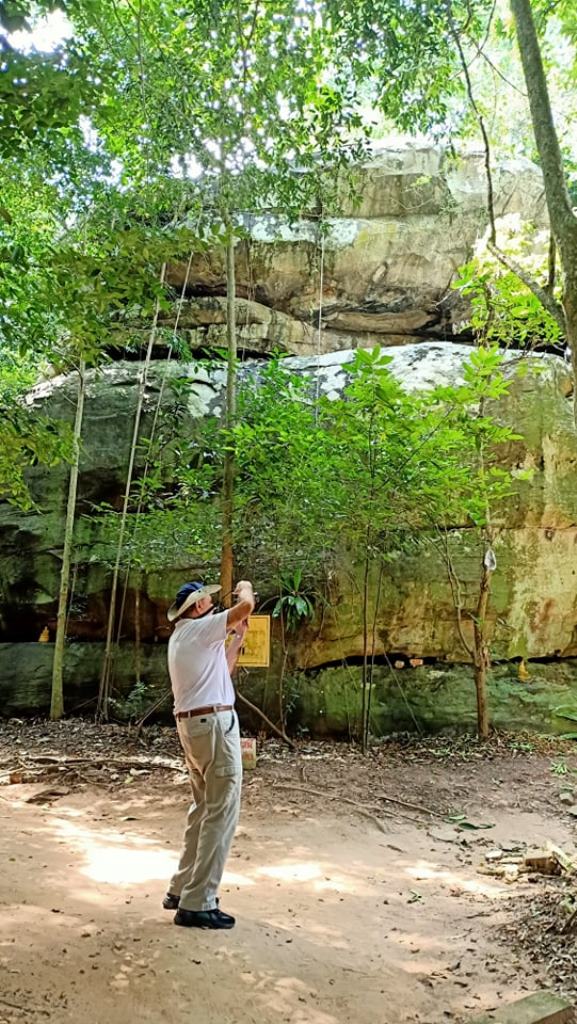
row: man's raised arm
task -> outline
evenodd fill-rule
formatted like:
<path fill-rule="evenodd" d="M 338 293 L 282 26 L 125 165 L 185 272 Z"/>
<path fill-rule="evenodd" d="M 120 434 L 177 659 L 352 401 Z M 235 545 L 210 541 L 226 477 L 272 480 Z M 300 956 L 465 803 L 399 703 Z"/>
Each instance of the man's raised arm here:
<path fill-rule="evenodd" d="M 254 591 L 250 581 L 240 581 L 237 585 L 234 592 L 237 599 L 236 603 L 229 611 L 227 617 L 227 629 L 235 629 L 235 633 L 226 651 L 226 658 L 229 670 L 232 676 L 248 625 L 248 618 L 254 608 Z"/>
<path fill-rule="evenodd" d="M 241 580 L 235 588 L 234 593 L 236 598 L 236 602 L 229 610 L 227 614 L 227 629 L 233 628 L 239 623 L 248 618 L 254 609 L 255 601 L 252 583 L 249 581 Z"/>

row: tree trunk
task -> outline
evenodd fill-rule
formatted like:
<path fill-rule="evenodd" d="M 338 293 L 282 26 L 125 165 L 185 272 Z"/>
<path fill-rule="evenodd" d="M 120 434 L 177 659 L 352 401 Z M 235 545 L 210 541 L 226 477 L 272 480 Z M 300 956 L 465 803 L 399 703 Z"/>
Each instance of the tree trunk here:
<path fill-rule="evenodd" d="M 234 253 L 234 236 L 230 220 L 227 225 L 226 270 L 227 294 L 227 376 L 225 426 L 229 432 L 234 427 L 236 416 L 236 384 L 237 362 L 236 329 L 236 295 Z M 225 453 L 222 496 L 222 543 L 220 583 L 223 603 L 229 608 L 231 602 L 231 595 L 233 587 L 233 533 L 235 455 L 229 444 Z"/>
<path fill-rule="evenodd" d="M 577 218 L 574 212 L 568 190 L 562 155 L 554 122 L 540 46 L 532 11 L 530 0 L 510 0 L 529 101 L 533 131 L 543 173 L 546 199 L 548 208 L 552 233 L 560 256 L 563 274 L 563 295 L 562 302 L 566 324 L 566 339 L 571 352 L 574 373 L 577 380 Z M 575 416 L 577 422 L 577 388 L 574 388 Z"/>
<path fill-rule="evenodd" d="M 135 581 L 135 596 L 134 619 L 134 635 L 135 657 L 135 684 L 141 683 L 142 654 L 141 639 L 141 572 L 137 571 Z"/>
<path fill-rule="evenodd" d="M 384 568 L 382 561 L 379 568 L 377 588 L 373 615 L 371 641 L 371 647 L 370 662 L 368 676 L 368 691 L 366 705 L 366 733 L 365 746 L 368 748 L 371 714 L 375 659 L 376 649 L 376 631 Z"/>
<path fill-rule="evenodd" d="M 573 396 L 575 421 L 577 425 L 577 259 L 575 263 L 570 269 L 564 263 L 563 270 L 563 306 L 565 314 L 566 328 L 566 342 L 570 350 L 573 373 Z"/>
<path fill-rule="evenodd" d="M 546 197 L 552 229 L 562 258 L 565 263 L 564 243 L 571 237 L 572 242 L 571 249 L 574 259 L 577 242 L 577 220 L 573 212 L 564 171 L 563 160 L 554 122 L 539 41 L 533 17 L 530 0 L 510 0 L 511 9 L 514 16 L 517 39 L 527 89 L 534 135 L 543 173 Z"/>
<path fill-rule="evenodd" d="M 53 660 L 50 718 L 56 720 L 61 718 L 64 711 L 63 688 L 63 664 L 70 576 L 71 555 L 72 551 L 79 467 L 84 400 L 85 396 L 85 364 L 83 360 L 80 364 L 77 403 L 73 436 L 73 458 L 70 473 L 65 526 L 55 642 Z"/>
<path fill-rule="evenodd" d="M 368 662 L 368 601 L 369 579 L 370 562 L 368 550 L 369 540 L 369 530 L 367 530 L 367 548 L 365 559 L 363 593 L 363 654 L 362 677 L 362 694 L 361 717 L 362 739 L 362 751 L 365 755 L 368 749 L 369 731 L 369 726 L 367 712 L 367 702 L 369 681 Z"/>
<path fill-rule="evenodd" d="M 486 619 L 491 588 L 492 570 L 487 567 L 484 556 L 482 566 L 479 593 L 474 622 L 474 676 L 476 689 L 477 707 L 477 720 L 478 734 L 480 738 L 486 739 L 489 734 L 489 716 L 487 698 L 487 675 L 490 664 L 490 657 L 486 633 L 487 627 Z"/>
<path fill-rule="evenodd" d="M 483 739 L 487 739 L 489 735 L 489 721 L 486 692 L 487 688 L 487 675 L 488 667 L 484 659 L 480 659 L 474 666 L 474 677 L 476 690 L 477 706 L 477 730 L 479 738 Z"/>

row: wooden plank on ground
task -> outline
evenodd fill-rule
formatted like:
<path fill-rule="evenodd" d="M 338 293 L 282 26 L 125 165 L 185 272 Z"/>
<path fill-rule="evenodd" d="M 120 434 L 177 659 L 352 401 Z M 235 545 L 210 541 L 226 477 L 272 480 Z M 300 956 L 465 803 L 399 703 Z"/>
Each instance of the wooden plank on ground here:
<path fill-rule="evenodd" d="M 540 991 L 470 1020 L 470 1024 L 571 1024 L 574 1020 L 574 1008 L 567 1000 L 548 991 Z"/>

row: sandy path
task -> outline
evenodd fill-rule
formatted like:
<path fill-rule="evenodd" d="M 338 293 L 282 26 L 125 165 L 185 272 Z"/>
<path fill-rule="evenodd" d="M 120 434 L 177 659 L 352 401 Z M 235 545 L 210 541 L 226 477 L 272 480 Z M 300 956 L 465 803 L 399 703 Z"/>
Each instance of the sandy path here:
<path fill-rule="evenodd" d="M 160 904 L 177 852 L 186 804 L 186 790 L 136 781 L 128 793 L 81 789 L 40 808 L 25 802 L 39 786 L 10 786 L 0 796 L 0 841 L 3 869 L 0 887 L 0 1022 L 81 1021 L 85 1024 L 126 1024 L 133 1021 L 172 1024 L 277 1024 L 363 1024 L 459 1020 L 538 986 L 532 966 L 495 942 L 495 925 L 506 918 L 512 887 L 476 872 L 489 843 L 517 840 L 535 844 L 550 838 L 571 849 L 574 837 L 567 825 L 516 809 L 490 811 L 495 830 L 467 834 L 466 845 L 431 837 L 431 829 L 393 822 L 385 836 L 366 822 L 337 816 L 335 804 L 317 813 L 283 801 L 266 807 L 247 800 L 222 894 L 223 907 L 239 917 L 233 932 L 214 933 L 176 928 Z M 529 890 L 525 882 L 515 886 L 516 895 Z"/>

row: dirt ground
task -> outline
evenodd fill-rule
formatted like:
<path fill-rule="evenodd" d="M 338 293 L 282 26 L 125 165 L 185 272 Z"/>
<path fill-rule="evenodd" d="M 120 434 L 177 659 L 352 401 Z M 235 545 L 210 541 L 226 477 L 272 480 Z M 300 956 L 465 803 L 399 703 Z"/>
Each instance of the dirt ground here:
<path fill-rule="evenodd" d="M 271 742 L 263 745 L 256 770 L 246 773 L 241 823 L 221 892 L 223 908 L 237 916 L 237 928 L 227 933 L 177 929 L 160 904 L 177 855 L 189 795 L 172 730 L 153 727 L 137 743 L 122 729 L 72 721 L 56 725 L 10 722 L 0 726 L 0 843 L 3 869 L 0 884 L 0 1023 L 41 1022 L 204 1024 L 383 1024 L 459 1022 L 545 986 L 559 992 L 572 990 L 571 971 L 558 973 L 558 958 L 538 951 L 526 922 L 557 880 L 523 877 L 511 884 L 482 872 L 489 850 L 527 850 L 551 840 L 575 855 L 577 824 L 564 794 L 577 793 L 577 758 L 571 747 L 502 740 L 481 751 L 472 740 L 382 745 L 366 759 L 346 746 L 307 742 L 296 755 Z M 575 937 L 563 937 L 570 959 L 577 951 Z"/>

